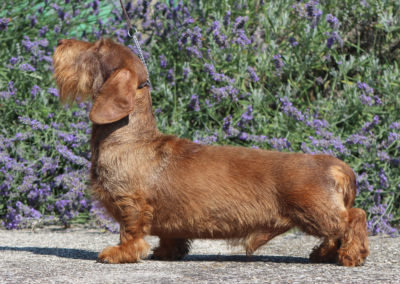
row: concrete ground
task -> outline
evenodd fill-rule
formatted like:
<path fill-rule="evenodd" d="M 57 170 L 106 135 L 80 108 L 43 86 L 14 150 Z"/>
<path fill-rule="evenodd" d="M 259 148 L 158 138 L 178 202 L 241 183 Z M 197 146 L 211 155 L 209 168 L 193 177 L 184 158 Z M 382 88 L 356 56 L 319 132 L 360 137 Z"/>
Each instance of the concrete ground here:
<path fill-rule="evenodd" d="M 330 264 L 311 264 L 308 260 L 309 252 L 319 241 L 311 237 L 292 233 L 275 238 L 262 248 L 248 261 L 241 247 L 228 247 L 224 241 L 195 240 L 190 253 L 184 260 L 169 262 L 165 261 L 145 260 L 136 264 L 102 264 L 96 262 L 97 254 L 104 246 L 118 244 L 119 234 L 106 233 L 94 229 L 74 228 L 66 230 L 52 227 L 43 229 L 14 231 L 0 230 L 0 283 L 400 283 L 400 239 L 381 236 L 370 238 L 371 255 L 364 266 L 355 268 L 348 268 Z M 148 240 L 152 247 L 156 246 L 158 241 L 157 237 L 149 237 Z"/>

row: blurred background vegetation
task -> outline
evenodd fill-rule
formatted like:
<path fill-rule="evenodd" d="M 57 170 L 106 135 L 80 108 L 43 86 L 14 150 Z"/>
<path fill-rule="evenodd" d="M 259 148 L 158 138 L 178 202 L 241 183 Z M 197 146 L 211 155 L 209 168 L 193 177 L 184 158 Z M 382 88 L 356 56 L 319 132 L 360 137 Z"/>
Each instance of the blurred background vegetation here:
<path fill-rule="evenodd" d="M 371 233 L 397 234 L 400 217 L 400 1 L 349 0 L 339 1 L 207 1 L 124 1 L 133 23 L 137 26 L 139 39 L 147 61 L 153 88 L 153 105 L 160 130 L 207 144 L 230 144 L 288 151 L 331 154 L 349 163 L 358 177 L 358 194 L 356 205 L 366 210 L 369 218 L 368 226 Z M 132 40 L 127 34 L 127 27 L 118 1 L 17 1 L 5 0 L 0 5 L 0 122 L 0 215 L 3 226 L 10 229 L 62 222 L 66 227 L 75 222 L 95 223 L 111 230 L 118 229 L 89 198 L 87 192 L 87 173 L 90 162 L 89 146 L 90 124 L 87 117 L 90 102 L 67 108 L 58 104 L 58 95 L 52 76 L 51 57 L 58 38 L 72 38 L 93 41 L 103 36 L 113 38 L 136 51 Z"/>

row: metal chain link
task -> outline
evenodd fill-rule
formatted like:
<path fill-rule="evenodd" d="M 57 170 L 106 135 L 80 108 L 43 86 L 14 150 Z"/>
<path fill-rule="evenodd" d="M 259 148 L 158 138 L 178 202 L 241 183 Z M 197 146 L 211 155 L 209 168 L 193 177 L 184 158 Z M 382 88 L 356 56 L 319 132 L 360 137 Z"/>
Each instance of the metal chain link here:
<path fill-rule="evenodd" d="M 134 43 L 135 46 L 138 51 L 138 55 L 143 64 L 144 64 L 147 75 L 147 81 L 150 87 L 151 89 L 152 87 L 149 74 L 147 65 L 143 55 L 142 48 L 141 50 L 140 44 L 136 36 L 137 34 L 137 30 L 135 26 L 132 26 L 132 25 L 126 10 L 122 2 L 122 0 L 120 0 L 120 3 L 126 20 L 128 25 L 128 35 L 133 39 Z M 133 32 L 133 33 L 130 32 L 134 31 Z"/>

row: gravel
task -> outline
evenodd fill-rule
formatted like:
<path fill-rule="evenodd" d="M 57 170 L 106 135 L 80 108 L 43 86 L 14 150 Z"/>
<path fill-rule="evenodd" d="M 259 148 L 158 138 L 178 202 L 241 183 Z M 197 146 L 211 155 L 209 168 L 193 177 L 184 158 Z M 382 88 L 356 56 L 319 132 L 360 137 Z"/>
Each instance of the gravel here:
<path fill-rule="evenodd" d="M 292 233 L 277 237 L 256 252 L 254 256 L 248 259 L 241 247 L 230 247 L 223 241 L 195 240 L 189 255 L 182 261 L 167 261 L 145 260 L 135 264 L 102 264 L 96 262 L 97 253 L 107 245 L 116 245 L 119 240 L 119 235 L 92 229 L 79 228 L 63 229 L 53 227 L 45 229 L 12 231 L 0 230 L 0 283 L 223 283 L 367 283 L 400 283 L 400 239 L 381 236 L 370 237 L 371 254 L 364 266 L 355 268 L 348 268 L 330 264 L 311 264 L 308 260 L 308 255 L 313 247 L 318 244 L 318 240 L 313 237 Z M 158 242 L 157 237 L 148 237 L 148 241 L 154 248 Z"/>

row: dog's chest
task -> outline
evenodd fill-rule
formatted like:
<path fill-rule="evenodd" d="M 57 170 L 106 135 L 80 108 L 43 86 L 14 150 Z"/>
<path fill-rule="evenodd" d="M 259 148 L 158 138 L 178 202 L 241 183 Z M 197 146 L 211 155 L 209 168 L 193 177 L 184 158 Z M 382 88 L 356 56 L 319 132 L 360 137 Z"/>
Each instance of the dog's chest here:
<path fill-rule="evenodd" d="M 154 187 L 158 174 L 162 169 L 162 163 L 157 162 L 157 159 L 145 148 L 124 146 L 120 147 L 110 147 L 106 149 L 99 148 L 99 150 L 93 152 L 92 161 L 91 177 L 92 183 L 96 187 L 109 192 L 122 191 L 129 193 L 131 193 L 137 189 L 149 189 Z"/>

